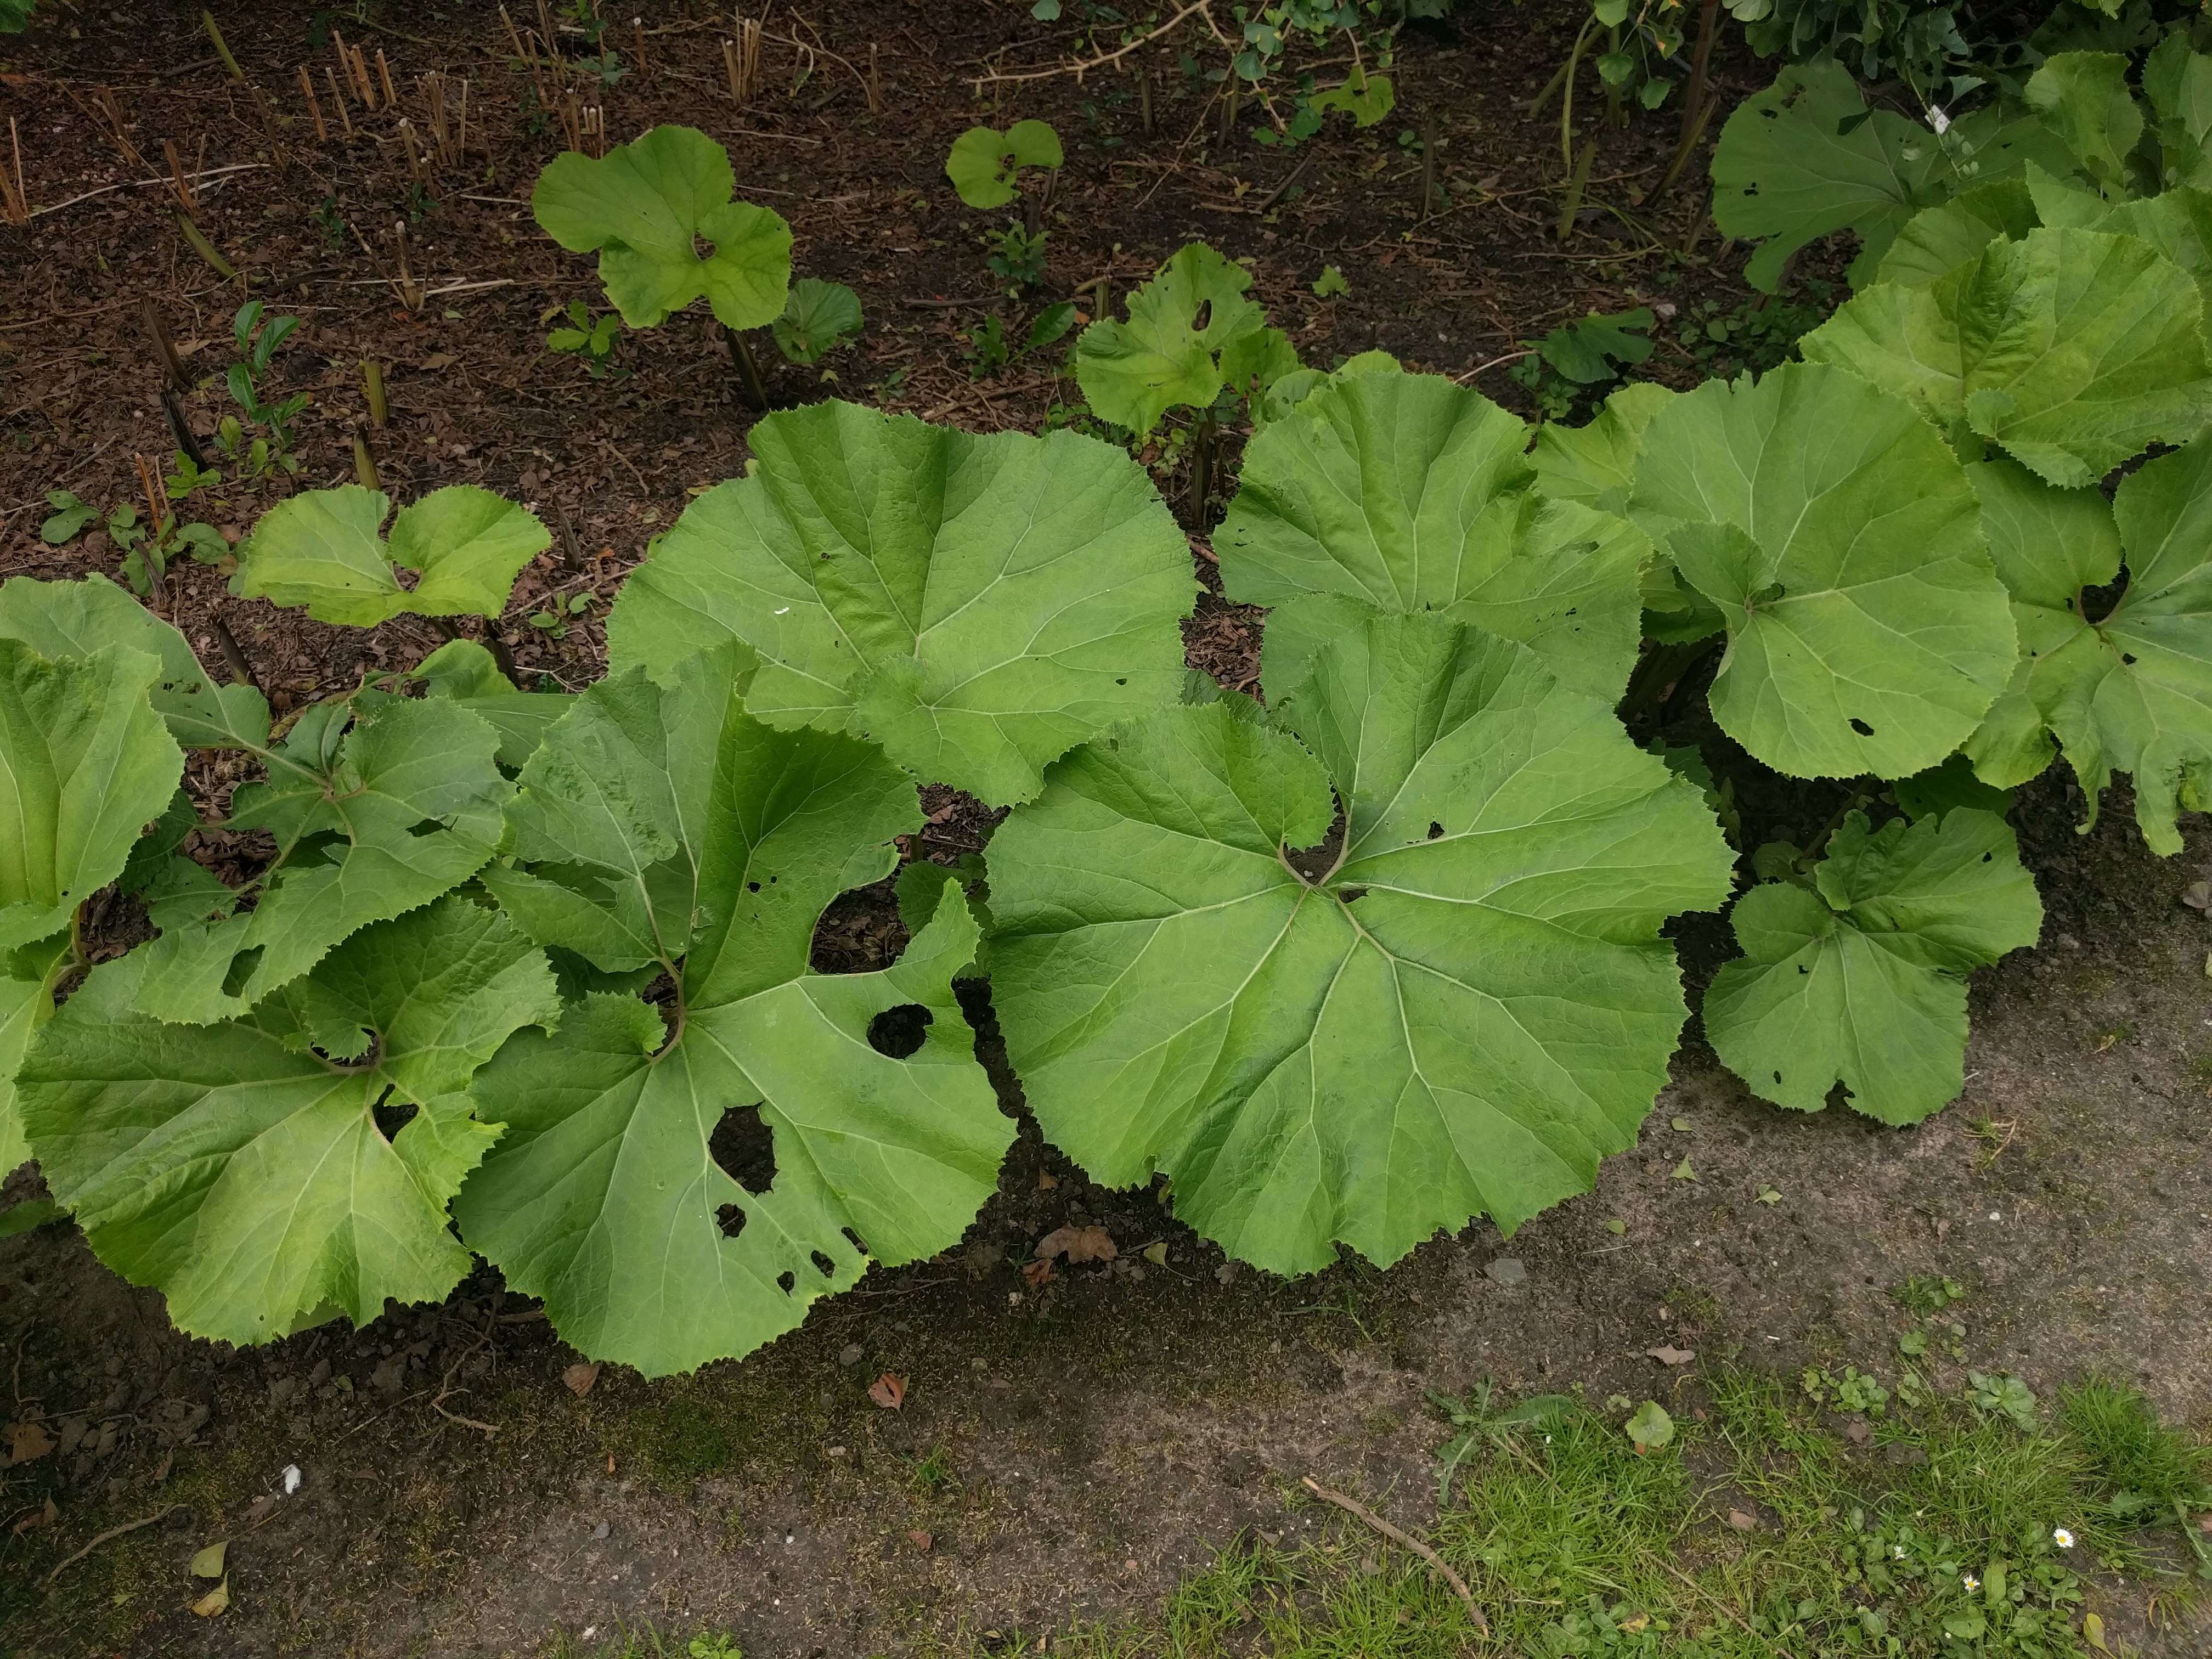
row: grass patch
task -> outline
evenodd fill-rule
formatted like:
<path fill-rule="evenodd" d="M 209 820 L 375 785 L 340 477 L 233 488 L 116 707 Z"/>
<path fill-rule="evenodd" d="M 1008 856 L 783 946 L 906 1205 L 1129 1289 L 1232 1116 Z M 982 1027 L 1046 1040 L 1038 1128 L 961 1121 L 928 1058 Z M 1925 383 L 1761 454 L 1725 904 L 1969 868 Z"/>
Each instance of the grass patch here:
<path fill-rule="evenodd" d="M 1117 1624 L 896 1643 L 897 1651 L 964 1658 L 1036 1650 L 1085 1659 L 1451 1659 L 1504 1653 L 1542 1659 L 2100 1659 L 2086 1575 L 2101 1572 L 2163 1584 L 2166 1614 L 2185 1612 L 2194 1589 L 2136 1528 L 2149 1511 L 2121 1500 L 2126 1492 L 2197 1501 L 2207 1453 L 2157 1421 L 2138 1395 L 2100 1382 L 2068 1391 L 2055 1423 L 1922 1390 L 1848 1419 L 1863 1426 L 1847 1440 L 1798 1384 L 1745 1369 L 1708 1371 L 1706 1421 L 1684 1421 L 1672 1445 L 1640 1455 L 1617 1420 L 1572 1395 L 1547 1395 L 1498 1410 L 1483 1393 L 1456 1410 L 1443 1474 L 1449 1494 L 1431 1541 L 1468 1579 L 1492 1628 L 1486 1642 L 1458 1601 L 1420 1561 L 1354 1525 L 1334 1524 L 1327 1539 L 1289 1550 L 1241 1544 L 1183 1582 L 1153 1615 Z"/>

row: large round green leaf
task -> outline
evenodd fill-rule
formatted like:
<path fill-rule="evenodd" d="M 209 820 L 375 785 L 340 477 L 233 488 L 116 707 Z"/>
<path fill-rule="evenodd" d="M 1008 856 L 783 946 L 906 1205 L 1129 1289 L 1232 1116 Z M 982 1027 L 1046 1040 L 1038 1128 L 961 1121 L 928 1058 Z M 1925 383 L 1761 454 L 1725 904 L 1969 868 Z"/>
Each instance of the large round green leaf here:
<path fill-rule="evenodd" d="M 473 1118 L 465 1089 L 472 1073 L 520 1025 L 557 1019 L 561 1006 L 544 954 L 495 910 L 454 897 L 356 935 L 313 972 L 238 1021 L 193 1029 L 169 1025 L 133 1011 L 143 954 L 97 969 L 40 1036 L 21 1073 L 25 1118 L 45 1176 L 101 1260 L 133 1282 L 161 1289 L 174 1324 L 194 1334 L 245 1345 L 284 1335 L 331 1308 L 365 1325 L 386 1302 L 441 1299 L 468 1269 L 471 1258 L 447 1226 L 447 1204 L 498 1130 Z"/>
<path fill-rule="evenodd" d="M 1154 430 L 1169 407 L 1209 408 L 1225 386 L 1256 382 L 1261 391 L 1298 367 L 1296 353 L 1280 331 L 1267 327 L 1263 308 L 1247 297 L 1251 274 L 1205 243 L 1192 243 L 1171 257 L 1150 280 L 1127 296 L 1126 321 L 1103 318 L 1086 327 L 1078 340 L 1075 361 L 1079 386 L 1092 410 L 1102 418 L 1144 434 Z"/>
<path fill-rule="evenodd" d="M 1054 127 L 1041 119 L 1019 120 L 1003 131 L 980 125 L 967 131 L 951 147 L 945 172 L 963 201 L 974 209 L 989 209 L 1007 204 L 1017 198 L 1018 172 L 1029 166 L 1058 168 L 1063 162 L 1062 147 Z"/>
<path fill-rule="evenodd" d="M 635 670 L 592 687 L 526 768 L 511 818 L 518 857 L 537 863 L 493 880 L 504 904 L 540 938 L 611 964 L 643 956 L 668 972 L 675 990 L 667 1007 L 599 992 L 569 1007 L 556 1032 L 521 1036 L 475 1079 L 479 1115 L 507 1128 L 456 1206 L 465 1239 L 501 1267 L 511 1287 L 541 1297 L 562 1337 L 587 1354 L 661 1374 L 746 1352 L 800 1323 L 813 1299 L 854 1285 L 872 1257 L 896 1264 L 955 1243 L 988 1194 L 1015 1126 L 998 1110 L 951 984 L 974 956 L 977 932 L 954 885 L 898 963 L 879 973 L 826 976 L 809 971 L 809 945 L 823 908 L 842 890 L 887 875 L 896 860 L 892 838 L 921 825 L 914 782 L 871 746 L 841 734 L 772 729 L 743 712 L 743 653 L 727 647 L 690 659 L 662 687 Z M 747 1161 L 715 1139 L 726 1116 L 766 1132 L 768 1157 Z"/>
<path fill-rule="evenodd" d="M 749 204 L 732 202 L 734 175 L 725 149 L 694 128 L 663 125 L 595 160 L 572 150 L 556 158 L 539 175 L 531 201 L 537 223 L 561 246 L 573 252 L 599 252 L 599 274 L 609 298 L 630 327 L 653 327 L 703 295 L 718 320 L 736 330 L 770 324 L 785 308 L 790 275 L 792 233 L 780 215 Z"/>
<path fill-rule="evenodd" d="M 1926 285 L 1879 284 L 1861 293 L 1801 343 L 1808 361 L 1845 366 L 1875 385 L 1908 395 L 1947 431 L 1993 441 L 2048 481 L 2068 489 L 2094 483 L 2154 442 L 2185 442 L 2212 420 L 2212 371 L 2200 325 L 2203 302 L 2191 276 L 2140 239 L 2075 229 L 2040 228 L 2021 241 L 1993 241 L 1979 256 Z"/>
<path fill-rule="evenodd" d="M 1791 776 L 1905 776 L 1941 762 L 1971 732 L 2012 673 L 2016 647 L 2006 597 L 1978 532 L 1977 499 L 1958 460 L 1910 404 L 1840 369 L 1794 364 L 1753 383 L 1709 381 L 1658 410 L 1644 432 L 1630 513 L 1660 526 L 1680 576 L 1722 612 L 1729 642 L 1709 700 L 1717 721 L 1758 759 Z"/>
<path fill-rule="evenodd" d="M 2212 810 L 2212 433 L 2142 466 L 2123 483 L 2109 508 L 2098 490 L 2057 491 L 2007 463 L 1975 469 L 1999 570 L 2013 595 L 2023 651 L 2006 728 L 1978 733 L 1977 771 L 2001 786 L 2048 753 L 2047 728 L 2082 782 L 2093 823 L 2099 799 L 2116 770 L 2133 773 L 2136 818 L 2147 844 L 2163 855 L 2179 852 L 2179 811 Z M 2084 598 L 2113 581 L 2124 562 L 2128 581 L 2118 601 L 2100 615 L 2084 615 Z"/>
<path fill-rule="evenodd" d="M 1197 589 L 1186 542 L 1140 468 L 1114 447 L 1077 434 L 972 435 L 836 401 L 766 416 L 749 434 L 758 470 L 699 497 L 628 582 L 609 619 L 610 660 L 617 669 L 641 664 L 659 677 L 690 653 L 737 638 L 763 659 L 747 704 L 771 724 L 847 726 L 874 738 L 909 770 L 1001 804 L 1034 795 L 1044 764 L 1113 720 L 1175 701 L 1184 671 L 1179 621 L 1193 611 Z"/>
<path fill-rule="evenodd" d="M 520 568 L 550 545 L 550 533 L 535 516 L 489 490 L 468 485 L 442 488 L 398 511 L 387 544 L 379 532 L 392 504 L 383 493 L 351 484 L 294 495 L 264 515 L 240 551 L 237 592 L 283 606 L 302 606 L 318 622 L 370 628 L 405 612 L 423 616 L 500 615 Z M 412 586 L 401 585 L 394 568 L 417 573 Z"/>
<path fill-rule="evenodd" d="M 1392 372 L 1335 377 L 1252 439 L 1243 457 L 1241 488 L 1213 541 L 1227 597 L 1279 608 L 1269 619 L 1266 641 L 1278 684 L 1297 678 L 1297 662 L 1345 626 L 1345 599 L 1398 612 L 1434 612 L 1529 645 L 1565 685 L 1602 697 L 1620 695 L 1638 645 L 1639 580 L 1650 542 L 1627 520 L 1577 503 L 1547 500 L 1538 489 L 1523 422 L 1448 378 Z"/>
<path fill-rule="evenodd" d="M 1864 814 L 1851 813 L 1838 829 L 1812 888 L 1771 881 L 1743 896 L 1731 916 L 1745 958 L 1724 965 L 1708 992 L 1702 1013 L 1708 1037 L 1719 1058 L 1760 1097 L 1799 1110 L 1819 1110 L 1840 1081 L 1853 1109 L 1892 1125 L 1917 1122 L 1955 1098 L 1963 1086 L 1963 1056 L 1968 1033 L 1966 975 L 2036 940 L 2043 914 L 2033 879 L 2020 864 L 2014 833 L 1995 813 L 1961 809 L 1870 830 Z"/>
<path fill-rule="evenodd" d="M 1109 1186 L 1168 1176 L 1178 1216 L 1242 1258 L 1284 1273 L 1327 1266 L 1340 1239 L 1379 1263 L 1486 1212 L 1509 1233 L 1530 1214 L 1590 1185 L 1600 1158 L 1629 1146 L 1663 1078 L 1685 1013 L 1674 955 L 1657 931 L 1674 913 L 1718 905 L 1729 891 L 1731 855 L 1697 792 L 1629 742 L 1604 702 L 1565 691 L 1524 648 L 1433 617 L 1371 616 L 1316 656 L 1302 684 L 1269 686 L 1277 725 L 1241 715 L 1228 700 L 1163 712 L 1083 747 L 1053 768 L 1042 798 L 1010 816 L 988 847 L 994 999 L 1012 1062 L 1047 1137 Z M 1311 881 L 1284 854 L 1330 838 L 1334 787 L 1346 810 L 1340 850 Z"/>

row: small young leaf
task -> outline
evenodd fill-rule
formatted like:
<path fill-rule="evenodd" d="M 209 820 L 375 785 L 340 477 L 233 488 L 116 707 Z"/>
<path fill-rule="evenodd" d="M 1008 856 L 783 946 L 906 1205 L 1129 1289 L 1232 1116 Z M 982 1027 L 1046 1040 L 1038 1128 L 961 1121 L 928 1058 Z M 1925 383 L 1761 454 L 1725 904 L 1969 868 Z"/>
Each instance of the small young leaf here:
<path fill-rule="evenodd" d="M 1352 291 L 1351 285 L 1340 270 L 1334 264 L 1325 264 L 1322 272 L 1311 286 L 1313 294 L 1323 299 L 1349 295 Z"/>
<path fill-rule="evenodd" d="M 988 209 L 1005 205 L 1017 198 L 1018 173 L 1025 167 L 1060 167 L 1065 157 L 1054 128 L 1042 120 L 1028 119 L 1018 122 L 1004 131 L 981 125 L 968 130 L 951 145 L 945 172 L 962 200 L 971 208 Z"/>
<path fill-rule="evenodd" d="M 860 333 L 863 325 L 861 304 L 854 290 L 844 284 L 804 277 L 792 285 L 787 306 L 774 325 L 773 333 L 780 349 L 790 362 L 811 366 Z"/>
<path fill-rule="evenodd" d="M 1655 1401 L 1648 1400 L 1638 1407 L 1625 1426 L 1626 1431 L 1640 1452 L 1662 1449 L 1673 1441 L 1675 1431 L 1671 1416 Z"/>
<path fill-rule="evenodd" d="M 441 489 L 398 513 L 387 546 L 377 534 L 390 506 L 388 496 L 356 484 L 295 495 L 264 514 L 241 550 L 238 592 L 282 605 L 303 605 L 317 621 L 356 627 L 372 627 L 404 612 L 427 616 L 498 615 L 521 568 L 551 544 L 550 533 L 535 516 L 487 490 L 467 485 Z M 411 590 L 400 585 L 394 565 L 420 573 Z"/>

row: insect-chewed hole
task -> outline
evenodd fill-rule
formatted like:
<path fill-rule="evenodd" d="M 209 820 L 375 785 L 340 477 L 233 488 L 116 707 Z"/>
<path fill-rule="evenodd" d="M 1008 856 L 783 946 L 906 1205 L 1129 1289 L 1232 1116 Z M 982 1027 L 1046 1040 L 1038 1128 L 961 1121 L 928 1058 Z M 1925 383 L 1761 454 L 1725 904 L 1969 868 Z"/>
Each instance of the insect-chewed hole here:
<path fill-rule="evenodd" d="M 742 1233 L 747 1219 L 746 1212 L 733 1202 L 720 1206 L 716 1218 L 719 1229 L 726 1237 L 735 1239 Z"/>
<path fill-rule="evenodd" d="M 889 1058 L 905 1059 L 922 1048 L 927 1030 L 934 1018 L 929 1010 L 920 1004 L 906 1004 L 883 1010 L 872 1018 L 867 1031 L 867 1042 L 875 1051 Z"/>
<path fill-rule="evenodd" d="M 796 1279 L 795 1275 L 791 1270 L 786 1270 L 778 1275 L 776 1282 L 780 1289 L 787 1295 L 792 1294 L 795 1288 Z"/>
<path fill-rule="evenodd" d="M 836 1265 L 832 1258 L 820 1250 L 814 1250 L 811 1256 L 812 1263 L 823 1277 L 826 1279 L 834 1277 Z"/>
<path fill-rule="evenodd" d="M 1772 1073 L 1773 1081 L 1779 1085 L 1783 1081 L 1783 1075 L 1778 1070 Z"/>
<path fill-rule="evenodd" d="M 1340 902 L 1348 905 L 1365 896 L 1368 890 L 1366 887 L 1352 886 L 1341 889 L 1337 895 Z"/>
<path fill-rule="evenodd" d="M 1431 841 L 1441 838 L 1444 833 L 1443 827 L 1439 821 L 1432 821 L 1428 830 L 1428 839 Z"/>
<path fill-rule="evenodd" d="M 412 838 L 423 838 L 442 833 L 447 826 L 437 819 L 427 818 L 408 827 L 407 834 Z"/>
<path fill-rule="evenodd" d="M 223 995 L 234 997 L 240 995 L 258 969 L 264 954 L 264 947 L 257 945 L 239 952 L 232 961 L 226 974 L 222 988 Z"/>
<path fill-rule="evenodd" d="M 1210 326 L 1211 314 L 1211 300 L 1201 301 L 1193 315 L 1192 327 L 1194 331 L 1202 333 Z"/>
<path fill-rule="evenodd" d="M 1853 731 L 1862 737 L 1870 737 L 1874 735 L 1874 729 L 1870 725 L 1860 719 L 1854 717 L 1848 721 Z"/>
<path fill-rule="evenodd" d="M 773 1133 L 755 1105 L 726 1110 L 710 1137 L 708 1151 L 715 1164 L 745 1191 L 757 1196 L 769 1193 L 775 1178 L 776 1168 Z"/>
<path fill-rule="evenodd" d="M 414 1102 L 398 1099 L 388 1092 L 373 1109 L 373 1116 L 376 1127 L 386 1142 L 392 1141 L 416 1115 L 417 1109 Z"/>

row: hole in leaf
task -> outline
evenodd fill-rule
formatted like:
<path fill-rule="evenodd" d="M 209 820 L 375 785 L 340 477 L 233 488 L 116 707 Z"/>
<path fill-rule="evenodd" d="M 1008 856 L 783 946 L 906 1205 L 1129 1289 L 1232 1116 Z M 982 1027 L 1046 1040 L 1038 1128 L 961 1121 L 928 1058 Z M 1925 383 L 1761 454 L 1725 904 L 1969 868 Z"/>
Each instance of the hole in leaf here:
<path fill-rule="evenodd" d="M 867 1253 L 866 1243 L 854 1229 L 848 1226 L 841 1230 L 844 1237 L 850 1243 L 855 1250 L 864 1255 Z"/>
<path fill-rule="evenodd" d="M 734 1239 L 741 1235 L 746 1222 L 746 1212 L 739 1206 L 732 1202 L 720 1206 L 717 1212 L 717 1223 L 720 1230 L 725 1237 Z"/>
<path fill-rule="evenodd" d="M 1782 1073 L 1778 1071 L 1772 1073 L 1773 1081 L 1779 1085 L 1783 1081 Z"/>
<path fill-rule="evenodd" d="M 2137 659 L 2136 656 L 2130 653 L 2122 653 L 2122 659 L 2124 665 L 2134 665 Z"/>
<path fill-rule="evenodd" d="M 757 881 L 748 881 L 747 885 L 747 891 L 756 893 L 761 890 L 761 884 Z"/>
<path fill-rule="evenodd" d="M 1192 327 L 1194 331 L 1202 333 L 1209 327 L 1211 318 L 1211 299 L 1200 301 L 1193 315 Z"/>
<path fill-rule="evenodd" d="M 769 1193 L 777 1175 L 773 1133 L 755 1105 L 726 1109 L 710 1138 L 708 1150 L 713 1161 L 746 1192 L 758 1196 Z"/>
<path fill-rule="evenodd" d="M 828 1279 L 834 1277 L 836 1265 L 832 1258 L 820 1250 L 811 1252 L 811 1259 L 814 1266 L 823 1278 Z"/>
<path fill-rule="evenodd" d="M 1802 975 L 1809 975 L 1809 969 L 1806 965 L 1800 963 L 1796 970 Z"/>
<path fill-rule="evenodd" d="M 1874 728 L 1863 720 L 1856 718 L 1851 718 L 1849 723 L 1855 732 L 1863 737 L 1870 737 L 1874 735 Z"/>
<path fill-rule="evenodd" d="M 930 1011 L 920 1004 L 906 1004 L 883 1010 L 871 1019 L 866 1036 L 871 1047 L 878 1054 L 894 1059 L 908 1058 L 922 1048 L 927 1030 L 934 1019 Z"/>
<path fill-rule="evenodd" d="M 265 947 L 257 945 L 240 952 L 233 960 L 225 976 L 222 988 L 223 995 L 232 997 L 240 996 L 259 966 Z"/>
<path fill-rule="evenodd" d="M 1432 821 L 1428 830 L 1428 839 L 1431 841 L 1441 838 L 1444 832 L 1441 822 Z"/>
<path fill-rule="evenodd" d="M 1349 887 L 1340 890 L 1337 896 L 1342 903 L 1348 905 L 1366 896 L 1368 890 L 1364 887 Z"/>
<path fill-rule="evenodd" d="M 1117 686 L 1126 686 L 1127 683 L 1127 678 L 1118 678 L 1115 682 Z"/>
<path fill-rule="evenodd" d="M 795 1274 L 788 1269 L 778 1275 L 776 1282 L 780 1289 L 787 1295 L 792 1294 L 795 1288 Z"/>
<path fill-rule="evenodd" d="M 715 245 L 702 235 L 695 234 L 692 241 L 692 248 L 695 257 L 703 261 L 711 260 L 715 255 Z"/>
<path fill-rule="evenodd" d="M 1985 864 L 1993 860 L 1993 854 L 1986 852 L 1982 856 L 1981 862 Z"/>
<path fill-rule="evenodd" d="M 417 1109 L 414 1102 L 399 1099 L 388 1091 L 373 1109 L 373 1116 L 377 1130 L 387 1142 L 392 1141 L 416 1115 Z"/>
<path fill-rule="evenodd" d="M 446 827 L 441 822 L 434 819 L 425 819 L 409 827 L 407 833 L 412 838 L 422 838 L 442 833 Z"/>

